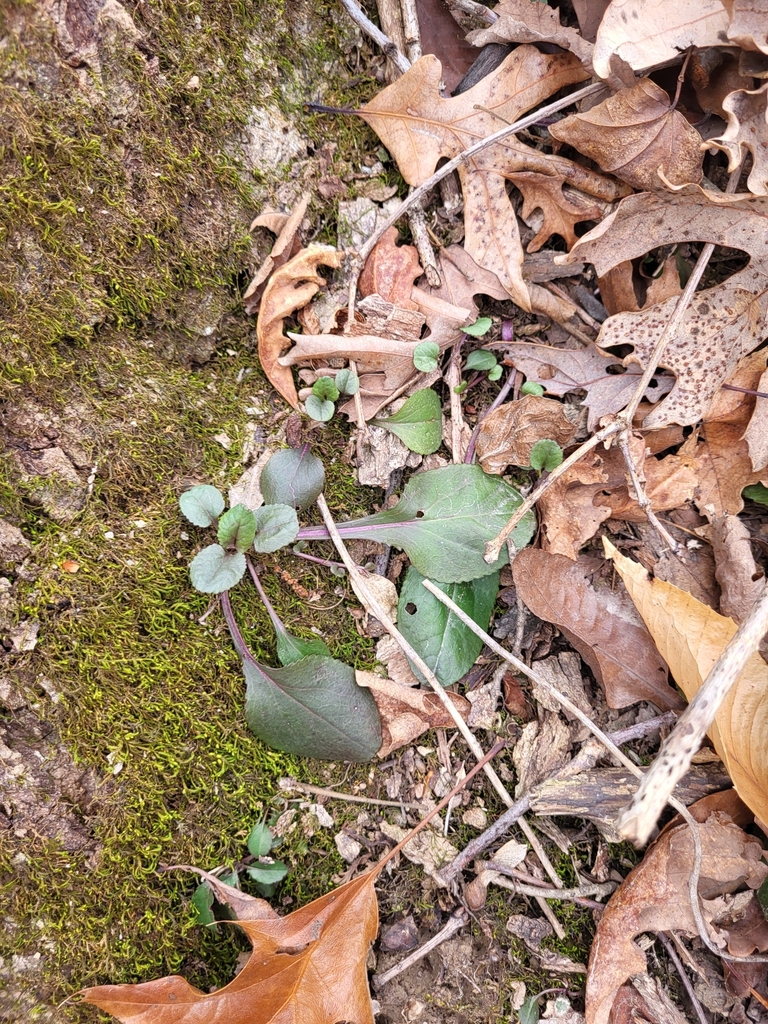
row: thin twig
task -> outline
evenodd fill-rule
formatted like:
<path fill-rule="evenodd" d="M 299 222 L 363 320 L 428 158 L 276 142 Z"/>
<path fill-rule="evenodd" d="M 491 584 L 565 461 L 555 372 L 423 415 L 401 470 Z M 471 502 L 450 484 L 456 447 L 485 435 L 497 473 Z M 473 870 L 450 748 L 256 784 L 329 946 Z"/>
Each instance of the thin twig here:
<path fill-rule="evenodd" d="M 655 529 L 672 552 L 676 554 L 680 551 L 680 546 L 662 524 L 654 512 L 651 501 L 648 497 L 643 487 L 630 449 L 628 432 L 623 432 L 618 439 L 618 446 L 623 456 L 638 505 L 648 520 L 651 526 Z M 645 447 L 643 443 L 643 453 L 645 453 Z"/>
<path fill-rule="evenodd" d="M 407 58 L 397 47 L 364 13 L 353 0 L 338 0 L 349 16 L 358 27 L 375 42 L 401 73 L 405 73 L 411 67 L 411 63 Z"/>
<path fill-rule="evenodd" d="M 454 911 L 448 921 L 438 933 L 427 941 L 398 964 L 382 974 L 373 975 L 371 981 L 375 990 L 379 989 L 429 954 L 435 948 L 450 938 L 469 922 L 469 913 L 462 907 Z"/>
<path fill-rule="evenodd" d="M 440 181 L 451 173 L 464 162 L 486 148 L 548 116 L 604 89 L 603 83 L 595 83 L 584 87 L 541 108 L 493 134 L 477 142 L 449 161 L 410 193 L 400 205 L 386 220 L 381 223 L 360 250 L 355 261 L 358 270 L 354 270 L 350 280 L 349 303 L 349 320 L 353 318 L 358 277 L 367 258 L 385 232 L 392 226 L 416 203 Z M 342 0 L 346 5 L 352 0 Z"/>
<path fill-rule="evenodd" d="M 401 808 L 412 810 L 418 810 L 423 806 L 417 803 L 391 800 L 376 799 L 360 795 L 341 793 L 334 790 L 298 782 L 292 779 L 281 780 L 281 783 L 289 783 L 289 785 L 280 785 L 283 791 L 295 790 L 332 799 L 340 800 L 345 802 Z"/>
<path fill-rule="evenodd" d="M 709 1024 L 708 1019 L 698 998 L 682 963 L 675 949 L 673 944 L 664 932 L 658 932 L 657 936 L 664 947 L 669 957 L 676 969 L 685 988 L 700 1024 Z"/>
<path fill-rule="evenodd" d="M 504 864 L 493 861 L 478 861 L 475 866 L 478 872 L 483 870 L 492 871 L 506 877 L 493 882 L 525 896 L 544 896 L 549 899 L 580 903 L 587 897 L 595 895 L 603 897 L 608 896 L 618 887 L 615 882 L 600 883 L 585 883 L 577 887 L 560 889 L 552 889 L 545 884 L 539 885 L 521 881 L 513 873 L 515 869 L 510 869 Z M 603 905 L 597 904 L 600 909 L 604 909 Z"/>
<path fill-rule="evenodd" d="M 416 4 L 416 0 L 400 0 L 407 56 L 412 63 L 418 60 L 422 55 L 422 50 L 419 21 Z"/>
<path fill-rule="evenodd" d="M 463 446 L 464 421 L 461 397 L 456 390 L 460 386 L 461 376 L 461 352 L 465 336 L 462 334 L 458 341 L 453 345 L 446 375 L 446 385 L 449 391 L 450 401 L 451 427 L 451 449 L 453 462 L 457 464 L 466 461 Z"/>

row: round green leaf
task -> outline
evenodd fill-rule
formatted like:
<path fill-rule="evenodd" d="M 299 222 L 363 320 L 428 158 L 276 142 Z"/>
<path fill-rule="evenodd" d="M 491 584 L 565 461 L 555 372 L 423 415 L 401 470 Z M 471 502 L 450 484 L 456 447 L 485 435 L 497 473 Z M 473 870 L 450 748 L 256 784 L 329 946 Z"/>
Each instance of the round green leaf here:
<path fill-rule="evenodd" d="M 498 365 L 496 357 L 492 352 L 482 349 L 478 349 L 469 353 L 466 362 L 466 368 L 476 370 L 491 370 Z"/>
<path fill-rule="evenodd" d="M 225 506 L 224 497 L 218 489 L 210 485 L 199 485 L 184 492 L 179 499 L 179 505 L 182 512 L 188 520 L 196 526 L 207 527 L 214 525 Z"/>
<path fill-rule="evenodd" d="M 328 401 L 335 402 L 339 397 L 340 392 L 333 378 L 329 376 L 324 376 L 319 378 L 314 384 L 312 390 L 312 394 L 322 401 Z"/>
<path fill-rule="evenodd" d="M 253 512 L 240 503 L 226 512 L 221 518 L 218 525 L 218 542 L 225 547 L 235 547 L 238 551 L 245 552 L 250 548 L 254 540 L 256 529 L 256 522 Z"/>
<path fill-rule="evenodd" d="M 491 381 L 496 381 L 501 377 L 503 370 L 502 366 L 500 364 L 496 364 L 488 373 L 488 379 Z"/>
<path fill-rule="evenodd" d="M 272 504 L 263 506 L 254 513 L 256 521 L 257 531 L 254 543 L 255 551 L 262 553 L 270 553 L 294 542 L 300 529 L 295 509 L 288 505 L 282 504 Z"/>
<path fill-rule="evenodd" d="M 245 872 L 255 881 L 263 885 L 272 885 L 284 879 L 288 873 L 288 869 L 284 863 L 276 861 L 271 863 L 262 863 L 248 867 Z"/>
<path fill-rule="evenodd" d="M 325 472 L 321 460 L 311 453 L 307 444 L 298 449 L 286 449 L 276 452 L 265 465 L 260 478 L 260 487 L 266 504 L 285 504 L 302 510 L 312 505 L 324 488 L 325 480 Z"/>
<path fill-rule="evenodd" d="M 541 439 L 534 444 L 531 450 L 530 457 L 530 463 L 532 468 L 538 471 L 544 470 L 551 471 L 563 462 L 563 453 L 561 448 L 554 440 L 548 439 Z"/>
<path fill-rule="evenodd" d="M 413 394 L 394 415 L 384 419 L 374 418 L 371 422 L 392 432 L 402 440 L 410 450 L 424 455 L 433 453 L 438 449 L 442 441 L 442 426 L 441 405 L 439 397 L 432 389 L 423 389 Z"/>
<path fill-rule="evenodd" d="M 334 403 L 329 400 L 322 400 L 314 394 L 310 394 L 305 401 L 305 408 L 308 415 L 316 421 L 325 422 L 329 421 L 333 416 L 335 409 Z"/>
<path fill-rule="evenodd" d="M 540 396 L 544 395 L 545 391 L 544 387 L 539 383 L 532 381 L 526 381 L 521 388 L 521 395 L 529 395 Z"/>
<path fill-rule="evenodd" d="M 257 858 L 262 857 L 267 855 L 272 847 L 272 835 L 270 830 L 264 822 L 260 822 L 254 826 L 248 836 L 247 841 L 248 849 L 251 855 Z"/>
<path fill-rule="evenodd" d="M 463 333 L 475 337 L 481 337 L 487 333 L 492 326 L 492 322 L 491 318 L 485 317 L 480 317 L 477 321 L 470 325 L 462 328 Z"/>
<path fill-rule="evenodd" d="M 768 489 L 762 484 L 758 484 L 745 487 L 742 493 L 744 497 L 756 502 L 768 505 Z"/>
<path fill-rule="evenodd" d="M 206 882 L 202 882 L 196 889 L 192 897 L 192 903 L 195 908 L 197 916 L 197 922 L 202 925 L 207 926 L 211 925 L 215 923 L 215 918 L 212 909 L 214 900 L 214 896 L 213 892 Z"/>
<path fill-rule="evenodd" d="M 236 585 L 245 573 L 246 563 L 244 554 L 240 552 L 227 552 L 218 544 L 208 546 L 198 553 L 192 561 L 189 569 L 192 585 L 201 593 L 220 593 Z"/>
<path fill-rule="evenodd" d="M 336 386 L 341 393 L 350 396 L 352 396 L 358 392 L 360 384 L 358 375 L 352 369 L 347 368 L 337 371 L 335 381 Z"/>
<path fill-rule="evenodd" d="M 439 346 L 435 342 L 429 341 L 423 341 L 414 348 L 413 355 L 413 361 L 416 368 L 422 372 L 427 373 L 437 369 L 440 350 Z"/>

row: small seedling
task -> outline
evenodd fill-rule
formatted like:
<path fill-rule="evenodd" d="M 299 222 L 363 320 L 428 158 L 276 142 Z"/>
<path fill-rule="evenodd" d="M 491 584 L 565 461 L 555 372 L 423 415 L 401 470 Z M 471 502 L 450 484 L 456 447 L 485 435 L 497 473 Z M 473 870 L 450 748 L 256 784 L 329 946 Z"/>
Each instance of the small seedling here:
<path fill-rule="evenodd" d="M 429 341 L 424 341 L 417 345 L 413 351 L 413 363 L 418 370 L 424 373 L 428 373 L 437 369 L 440 351 L 439 347 L 435 342 Z"/>
<path fill-rule="evenodd" d="M 487 371 L 488 380 L 494 381 L 500 378 L 502 371 L 502 367 L 498 362 L 495 355 L 491 352 L 485 349 L 480 349 L 472 351 L 467 358 L 466 364 L 466 368 L 481 371 Z"/>
<path fill-rule="evenodd" d="M 559 445 L 554 440 L 548 439 L 541 439 L 532 446 L 530 454 L 530 464 L 533 469 L 539 472 L 544 470 L 550 472 L 562 463 L 563 459 L 563 452 Z"/>
<path fill-rule="evenodd" d="M 335 403 L 342 394 L 353 396 L 359 389 L 359 376 L 350 369 L 341 369 L 336 375 L 335 379 L 329 376 L 321 376 L 313 385 L 312 392 L 305 401 L 305 410 L 312 419 L 322 422 L 328 422 L 332 417 L 335 410 Z"/>
<path fill-rule="evenodd" d="M 492 320 L 488 317 L 481 317 L 472 324 L 469 325 L 462 328 L 464 334 L 474 337 L 482 337 L 489 331 L 492 325 Z"/>
<path fill-rule="evenodd" d="M 544 395 L 545 391 L 544 387 L 539 383 L 531 381 L 526 381 L 521 388 L 521 395 L 531 395 L 539 397 Z"/>

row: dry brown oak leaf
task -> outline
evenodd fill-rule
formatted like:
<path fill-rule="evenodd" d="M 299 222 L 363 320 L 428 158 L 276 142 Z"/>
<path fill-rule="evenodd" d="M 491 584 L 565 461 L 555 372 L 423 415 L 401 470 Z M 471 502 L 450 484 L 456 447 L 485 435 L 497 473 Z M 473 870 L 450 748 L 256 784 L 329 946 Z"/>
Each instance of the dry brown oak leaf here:
<path fill-rule="evenodd" d="M 518 188 L 523 196 L 522 219 L 529 223 L 536 209 L 540 209 L 542 218 L 541 225 L 526 248 L 527 252 L 532 253 L 540 250 L 552 235 L 560 235 L 569 249 L 576 243 L 575 225 L 587 221 L 599 221 L 605 211 L 604 205 L 576 190 L 564 190 L 565 179 L 563 175 L 550 175 L 537 172 L 507 173 L 507 178 Z"/>
<path fill-rule="evenodd" d="M 730 21 L 721 0 L 613 0 L 603 18 L 597 33 L 592 61 L 595 72 L 600 78 L 607 79 L 611 72 L 611 57 L 616 55 L 637 71 L 677 57 L 690 46 L 702 47 L 722 45 Z"/>
<path fill-rule="evenodd" d="M 728 39 L 746 50 L 758 51 L 768 55 L 768 29 L 764 4 L 757 0 L 721 0 L 728 13 L 731 21 L 727 33 Z"/>
<path fill-rule="evenodd" d="M 734 622 L 697 601 L 693 596 L 664 581 L 651 578 L 643 567 L 622 555 L 604 538 L 605 553 L 612 559 L 661 655 L 668 663 L 672 676 L 690 702 L 738 628 Z M 768 689 L 768 664 L 755 652 L 721 705 L 708 735 L 725 765 L 742 800 L 763 821 L 768 820 Z"/>
<path fill-rule="evenodd" d="M 377 294 L 387 301 L 400 308 L 417 309 L 417 305 L 411 298 L 411 292 L 415 282 L 423 273 L 420 263 L 417 248 L 409 245 L 397 246 L 398 232 L 397 227 L 391 227 L 383 235 L 368 258 L 359 279 L 359 291 L 361 296 L 366 297 L 373 294 Z"/>
<path fill-rule="evenodd" d="M 728 169 L 733 172 L 740 164 L 746 152 L 750 152 L 753 160 L 747 183 L 749 190 L 756 195 L 768 195 L 768 81 L 756 91 L 738 90 L 731 93 L 723 100 L 723 108 L 727 121 L 726 131 L 720 136 L 709 140 L 708 145 L 722 150 L 728 154 Z"/>
<path fill-rule="evenodd" d="M 584 404 L 588 409 L 588 429 L 591 433 L 597 428 L 602 417 L 619 412 L 627 405 L 637 387 L 641 371 L 634 366 L 623 372 L 621 362 L 617 357 L 601 352 L 594 344 L 582 349 L 562 349 L 535 343 L 515 342 L 504 347 L 505 356 L 531 381 L 541 384 L 549 394 L 560 396 L 576 390 L 586 390 Z M 652 380 L 644 395 L 647 400 L 654 402 L 670 391 L 675 380 L 670 376 L 659 373 Z"/>
<path fill-rule="evenodd" d="M 585 112 L 570 115 L 550 127 L 550 134 L 559 141 L 567 143 L 597 163 L 601 168 L 640 190 L 658 190 L 666 187 L 658 172 L 662 172 L 666 180 L 674 185 L 698 183 L 702 174 L 701 136 L 678 111 L 672 109 L 669 95 L 649 78 L 642 78 L 633 87 L 621 90 Z"/>
<path fill-rule="evenodd" d="M 578 60 L 571 53 L 543 54 L 531 46 L 523 45 L 514 50 L 497 69 L 459 97 L 447 99 L 440 96 L 441 63 L 430 54 L 421 58 L 405 74 L 358 111 L 382 139 L 409 185 L 417 186 L 431 176 L 442 158 L 453 158 L 478 141 L 496 132 L 505 121 L 511 123 L 564 87 L 590 77 Z M 511 136 L 473 156 L 458 167 L 464 199 L 465 247 L 478 265 L 496 275 L 516 303 L 527 311 L 537 306 L 539 285 L 527 285 L 522 276 L 523 253 L 515 212 L 505 186 L 507 174 L 525 171 L 563 175 L 569 184 L 608 202 L 623 194 L 619 185 L 566 159 L 540 153 Z"/>
<path fill-rule="evenodd" d="M 278 361 L 282 351 L 291 343 L 283 332 L 284 319 L 305 306 L 326 282 L 316 271 L 319 265 L 337 268 L 344 258 L 344 253 L 313 245 L 302 251 L 274 272 L 264 290 L 257 322 L 258 354 L 262 368 L 269 381 L 291 406 L 298 407 L 299 401 L 290 368 L 282 365 Z"/>
<path fill-rule="evenodd" d="M 607 1024 L 614 999 L 621 985 L 634 975 L 647 971 L 646 957 L 634 941 L 636 935 L 646 932 L 678 931 L 693 936 L 698 934 L 690 903 L 688 883 L 693 864 L 693 843 L 689 827 L 683 824 L 666 829 L 648 850 L 643 860 L 627 877 L 611 898 L 598 925 L 589 960 L 585 998 L 586 1024 Z M 754 890 L 760 886 L 768 870 L 761 860 L 761 845 L 731 821 L 728 815 L 716 811 L 699 828 L 703 855 L 699 887 L 705 920 L 710 920 L 712 915 L 705 902 L 746 884 Z"/>
<path fill-rule="evenodd" d="M 296 235 L 305 214 L 311 197 L 311 193 L 305 192 L 290 214 L 282 214 L 272 210 L 264 212 L 253 220 L 249 228 L 251 232 L 258 227 L 266 228 L 277 236 L 271 251 L 251 281 L 243 296 L 245 312 L 251 314 L 257 311 L 266 282 L 272 273 L 300 251 L 301 243 Z"/>
<path fill-rule="evenodd" d="M 607 587 L 597 590 L 589 581 L 597 563 L 590 558 L 575 562 L 561 555 L 552 554 L 536 549 L 527 548 L 519 552 L 511 567 L 518 595 L 534 615 L 557 626 L 590 667 L 606 694 L 608 706 L 615 709 L 626 707 L 641 700 L 650 700 L 664 711 L 684 707 L 683 701 L 668 682 L 666 665 L 656 649 L 648 631 L 638 619 L 631 602 L 623 592 L 613 592 Z"/>
<path fill-rule="evenodd" d="M 342 1020 L 355 1024 L 374 1024 L 366 967 L 366 955 L 378 929 L 378 910 L 374 886 L 378 867 L 285 917 L 237 922 L 254 946 L 246 966 L 228 986 L 207 995 L 177 975 L 137 985 L 107 985 L 85 989 L 79 994 L 84 1002 L 93 1003 L 122 1021 L 132 1024 L 272 1024 L 335 1024 Z"/>
<path fill-rule="evenodd" d="M 655 247 L 670 243 L 705 241 L 744 250 L 752 257 L 749 264 L 724 282 L 696 293 L 677 334 L 662 354 L 661 364 L 674 372 L 677 379 L 671 392 L 644 419 L 644 427 L 661 427 L 671 423 L 690 426 L 705 417 L 720 386 L 733 374 L 740 359 L 761 344 L 765 337 L 768 308 L 768 198 L 716 194 L 712 200 L 699 188 L 677 196 L 643 193 L 622 200 L 615 212 L 576 243 L 571 252 L 557 260 L 564 264 L 579 261 L 592 261 L 600 277 L 622 261 L 643 255 Z M 674 297 L 637 313 L 625 312 L 606 319 L 596 342 L 602 349 L 631 343 L 634 351 L 624 358 L 624 365 L 636 362 L 644 367 L 678 300 Z"/>
<path fill-rule="evenodd" d="M 486 473 L 502 474 L 509 465 L 524 467 L 529 466 L 531 449 L 539 440 L 546 439 L 554 441 L 561 447 L 566 446 L 574 436 L 576 428 L 566 417 L 561 403 L 535 395 L 527 395 L 517 401 L 505 403 L 482 421 L 478 435 L 476 449 L 478 461 Z"/>
<path fill-rule="evenodd" d="M 594 46 L 574 29 L 560 25 L 559 12 L 535 0 L 501 0 L 493 10 L 499 19 L 489 27 L 468 32 L 467 38 L 474 46 L 481 47 L 491 43 L 553 43 L 575 54 L 589 70 Z"/>

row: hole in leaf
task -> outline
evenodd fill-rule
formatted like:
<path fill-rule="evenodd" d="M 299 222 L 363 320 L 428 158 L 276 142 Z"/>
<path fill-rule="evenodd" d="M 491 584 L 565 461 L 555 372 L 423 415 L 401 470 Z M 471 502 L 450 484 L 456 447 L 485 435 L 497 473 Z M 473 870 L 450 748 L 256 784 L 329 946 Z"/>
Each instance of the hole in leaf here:
<path fill-rule="evenodd" d="M 627 368 L 621 364 L 617 363 L 615 364 L 611 364 L 607 366 L 605 372 L 609 375 L 621 375 L 627 372 Z"/>
<path fill-rule="evenodd" d="M 408 602 L 405 607 L 406 612 L 411 615 L 415 614 L 417 610 L 417 606 L 412 602 Z"/>
<path fill-rule="evenodd" d="M 424 517 L 424 513 L 425 514 L 423 510 L 418 510 L 415 514 L 415 518 L 419 519 Z"/>

